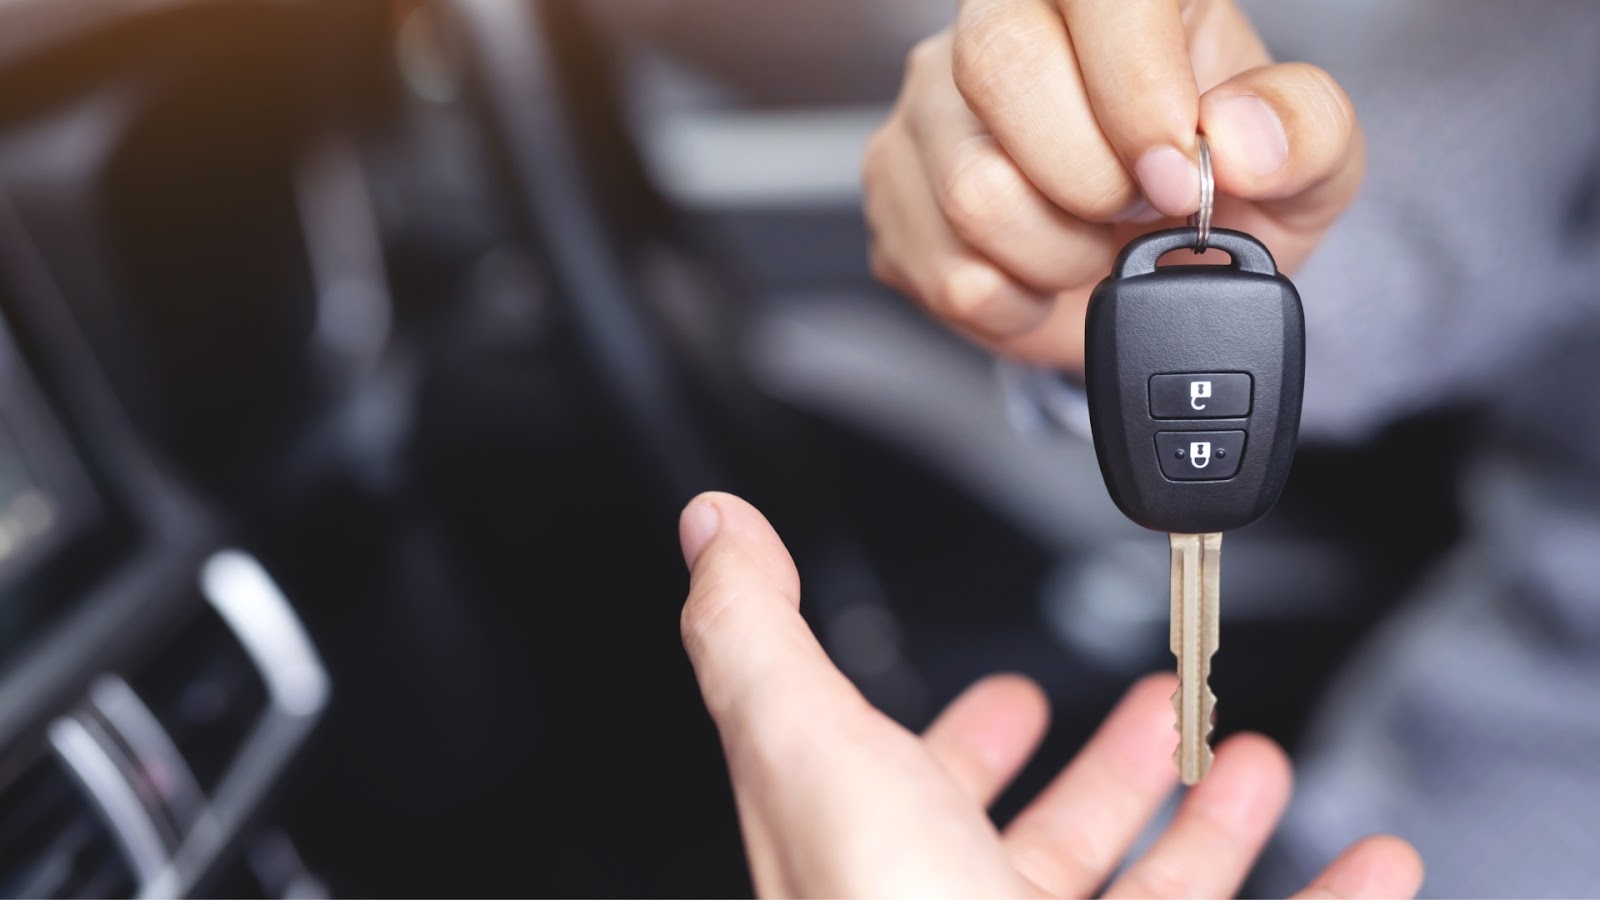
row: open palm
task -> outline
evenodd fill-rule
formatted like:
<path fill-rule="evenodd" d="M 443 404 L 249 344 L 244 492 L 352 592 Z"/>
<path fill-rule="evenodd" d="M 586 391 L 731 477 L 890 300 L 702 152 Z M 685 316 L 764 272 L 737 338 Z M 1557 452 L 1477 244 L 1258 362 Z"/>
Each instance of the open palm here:
<path fill-rule="evenodd" d="M 681 538 L 691 570 L 691 591 L 683 616 L 683 637 L 726 754 L 755 885 L 764 896 L 1086 896 L 1102 888 L 1107 897 L 1229 896 L 1237 890 L 1288 802 L 1292 775 L 1283 752 L 1263 736 L 1241 735 L 1224 743 L 1207 778 L 1187 796 L 1170 825 L 1145 855 L 1117 871 L 1131 845 L 1174 787 L 1171 676 L 1148 677 L 1134 686 L 1074 760 L 1004 830 L 997 830 L 984 810 L 1031 756 L 1046 727 L 1046 701 L 1037 687 L 1016 675 L 987 678 L 958 697 L 920 737 L 876 711 L 829 660 L 798 611 L 799 579 L 783 544 L 759 511 L 733 496 L 710 493 L 689 504 L 680 523 Z M 1349 846 L 1307 889 L 1307 896 L 1411 897 L 1420 886 L 1421 864 L 1414 850 L 1397 838 L 1378 836 Z"/>

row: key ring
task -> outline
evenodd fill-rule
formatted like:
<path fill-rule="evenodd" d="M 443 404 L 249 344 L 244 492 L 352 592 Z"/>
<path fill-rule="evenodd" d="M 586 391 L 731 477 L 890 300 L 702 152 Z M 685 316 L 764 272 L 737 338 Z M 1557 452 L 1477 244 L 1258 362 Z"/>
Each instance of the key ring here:
<path fill-rule="evenodd" d="M 1215 186 L 1211 155 L 1208 142 L 1203 134 L 1198 134 L 1197 139 L 1197 149 L 1200 186 L 1200 202 L 1198 212 L 1189 216 L 1188 225 L 1196 229 L 1196 237 L 1193 249 L 1194 254 L 1202 254 L 1208 249 L 1210 240 L 1215 198 Z"/>

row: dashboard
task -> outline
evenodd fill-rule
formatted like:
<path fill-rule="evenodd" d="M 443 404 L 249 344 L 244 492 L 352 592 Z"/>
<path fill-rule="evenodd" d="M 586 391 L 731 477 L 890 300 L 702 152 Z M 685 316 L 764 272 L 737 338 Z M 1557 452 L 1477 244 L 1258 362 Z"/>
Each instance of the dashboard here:
<path fill-rule="evenodd" d="M 0 896 L 182 896 L 198 889 L 255 834 L 259 812 L 324 711 L 330 693 L 328 674 L 289 599 L 259 560 L 237 548 L 208 500 L 175 473 L 174 409 L 160 406 L 162 362 L 128 358 L 125 349 L 161 308 L 133 302 L 134 316 L 113 309 L 142 290 L 162 295 L 167 285 L 139 268 L 160 255 L 141 228 L 126 225 L 157 210 L 138 194 L 166 153 L 163 117 L 203 98 L 174 73 L 176 60 L 133 56 L 129 40 L 151 38 L 151 19 L 170 15 L 172 29 L 194 28 L 187 14 L 215 16 L 238 4 L 121 3 L 0 4 L 0 193 Z M 227 340 L 219 319 L 181 348 L 156 347 L 178 360 L 200 340 Z M 169 197 L 168 216 L 197 215 L 192 198 Z M 96 272 L 118 273 L 116 282 L 92 283 Z M 225 252 L 226 235 L 200 252 Z"/>
<path fill-rule="evenodd" d="M 96 495 L 59 424 L 29 373 L 25 359 L 8 333 L 0 333 L 0 585 L 9 586 L 25 581 L 30 574 L 76 536 L 81 536 L 102 514 Z"/>
<path fill-rule="evenodd" d="M 71 352 L 70 322 L 44 322 L 55 339 L 35 342 L 39 352 L 70 373 L 72 387 L 47 393 L 12 332 L 0 333 L 0 646 L 4 653 L 0 693 L 0 892 L 8 896 L 178 896 L 194 888 L 230 846 L 306 736 L 327 701 L 328 683 L 320 659 L 279 587 L 255 559 L 228 546 L 201 507 L 138 451 L 139 439 L 116 414 L 117 404 L 95 377 L 92 358 Z M 7 320 L 21 320 L 27 307 L 52 298 L 27 295 L 27 238 L 13 218 L 4 229 Z M 45 272 L 34 258 L 32 287 L 43 286 Z"/>
<path fill-rule="evenodd" d="M 546 719 L 517 714 L 580 646 L 546 646 L 560 630 L 531 602 L 591 588 L 614 597 L 652 597 L 681 576 L 676 559 L 616 574 L 649 582 L 599 589 L 578 545 L 529 579 L 526 548 L 504 546 L 571 502 L 566 491 L 618 483 L 639 455 L 593 412 L 613 404 L 617 372 L 647 416 L 649 443 L 683 444 L 657 379 L 639 374 L 650 333 L 631 316 L 622 276 L 571 166 L 548 167 L 556 103 L 530 104 L 536 4 L 392 0 L 0 0 L 0 896 L 317 895 L 322 877 L 360 893 L 500 893 L 523 884 L 528 831 L 506 828 L 507 810 L 552 803 L 538 763 L 611 781 L 625 774 L 541 738 Z M 591 806 L 574 778 L 565 811 L 532 823 L 536 844 Z M 545 882 L 593 877 L 579 854 L 545 866 Z M 717 759 L 695 746 L 682 759 L 720 785 Z M 466 39 L 497 38 L 494 60 L 467 63 Z M 698 709 L 682 682 L 658 682 L 670 703 Z M 655 656 L 678 653 L 653 630 L 638 637 Z M 556 275 L 554 261 L 583 270 L 604 289 Z M 737 860 L 731 818 L 715 851 Z M 666 663 L 630 651 L 633 666 L 654 672 Z M 449 7 L 472 28 L 446 26 Z M 629 699 L 664 716 L 668 704 Z"/>

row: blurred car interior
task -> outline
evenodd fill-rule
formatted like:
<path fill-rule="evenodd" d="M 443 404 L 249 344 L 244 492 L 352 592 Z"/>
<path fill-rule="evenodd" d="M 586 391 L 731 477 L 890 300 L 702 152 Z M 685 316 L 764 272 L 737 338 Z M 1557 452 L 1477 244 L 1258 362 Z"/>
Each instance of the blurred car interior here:
<path fill-rule="evenodd" d="M 676 637 L 685 579 L 674 536 L 677 511 L 698 490 L 733 489 L 764 508 L 792 547 L 806 585 L 805 611 L 833 656 L 873 702 L 914 729 L 971 679 L 998 669 L 1029 673 L 1051 693 L 1056 717 L 1041 759 L 1014 790 L 1028 793 L 1078 744 L 1132 677 L 1167 666 L 1166 542 L 1126 522 L 1106 498 L 1086 432 L 1046 429 L 1006 402 L 993 360 L 870 279 L 857 179 L 861 148 L 892 102 L 905 50 L 948 13 L 932 0 L 780 4 L 533 0 L 0 0 L 0 892 L 8 896 L 737 895 L 749 890 L 721 757 Z M 1406 422 L 1369 447 L 1304 450 L 1279 511 L 1228 541 L 1228 644 L 1214 664 L 1224 731 L 1260 729 L 1293 746 L 1304 716 L 1342 655 L 1452 536 L 1450 421 Z M 1422 502 L 1372 521 L 1365 511 L 1397 481 Z"/>

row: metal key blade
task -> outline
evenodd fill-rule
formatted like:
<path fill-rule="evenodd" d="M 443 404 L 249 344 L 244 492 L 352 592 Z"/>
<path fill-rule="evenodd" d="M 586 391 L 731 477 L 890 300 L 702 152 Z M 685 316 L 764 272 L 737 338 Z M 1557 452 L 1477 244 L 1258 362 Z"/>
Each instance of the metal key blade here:
<path fill-rule="evenodd" d="M 1212 729 L 1215 700 L 1208 683 L 1211 659 L 1219 644 L 1218 612 L 1220 580 L 1220 533 L 1200 535 L 1171 534 L 1171 649 L 1178 661 L 1179 688 L 1173 699 L 1180 741 L 1174 758 L 1184 784 L 1194 785 L 1207 773 L 1213 756 L 1208 740 Z"/>

